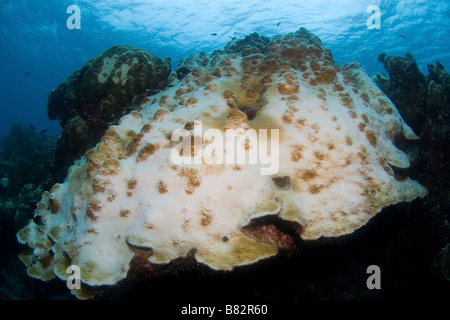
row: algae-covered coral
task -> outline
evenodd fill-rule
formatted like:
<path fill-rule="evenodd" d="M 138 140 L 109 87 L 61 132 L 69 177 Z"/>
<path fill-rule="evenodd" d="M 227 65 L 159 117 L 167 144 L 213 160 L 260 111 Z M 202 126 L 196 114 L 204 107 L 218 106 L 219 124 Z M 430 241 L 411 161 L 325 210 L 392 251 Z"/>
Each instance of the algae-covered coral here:
<path fill-rule="evenodd" d="M 316 36 L 302 28 L 296 32 L 270 39 L 253 34 L 211 54 L 193 54 L 180 64 L 184 74 L 171 77 L 173 86 L 153 96 L 150 100 L 109 128 L 98 145 L 72 166 L 65 182 L 44 193 L 35 213 L 39 224 L 32 221 L 16 235 L 20 242 L 31 248 L 21 256 L 29 275 L 46 280 L 56 277 L 67 279 L 66 268 L 72 264 L 80 266 L 84 290 L 73 292 L 79 297 L 90 297 L 97 286 L 113 285 L 137 272 L 150 276 L 154 265 L 164 265 L 180 259 L 191 259 L 217 270 L 227 270 L 275 255 L 280 250 L 296 246 L 296 240 L 339 236 L 351 233 L 365 224 L 384 207 L 426 196 L 427 190 L 417 182 L 397 175 L 395 169 L 409 167 L 409 157 L 394 145 L 395 138 L 418 139 L 396 109 L 357 62 L 340 67 L 335 64 L 331 53 Z M 268 175 L 261 172 L 268 163 L 260 152 L 256 162 L 240 161 L 235 153 L 222 162 L 213 162 L 203 156 L 222 134 L 228 142 L 226 132 L 234 130 L 237 143 L 241 143 L 247 160 L 254 150 L 268 144 L 276 169 Z M 288 223 L 295 229 L 295 234 L 287 234 L 265 219 L 273 217 Z M 174 132 L 183 133 L 194 145 L 178 150 L 180 135 L 174 140 Z M 225 143 L 215 147 L 215 155 L 232 153 Z M 203 134 L 212 129 L 214 139 Z M 253 139 L 249 132 L 257 133 L 259 139 Z M 183 161 L 174 161 L 174 154 Z"/>
<path fill-rule="evenodd" d="M 411 167 L 403 173 L 418 180 L 429 190 L 429 196 L 422 202 L 421 209 L 429 217 L 423 221 L 423 226 L 427 225 L 434 232 L 427 240 L 430 251 L 437 250 L 450 239 L 450 234 L 448 226 L 450 204 L 449 200 L 450 184 L 450 164 L 448 160 L 450 156 L 450 76 L 440 62 L 428 65 L 428 76 L 421 73 L 412 54 L 407 52 L 404 57 L 380 55 L 380 60 L 389 74 L 389 78 L 380 74 L 376 75 L 375 80 L 382 90 L 396 105 L 400 112 L 418 135 L 421 139 L 413 143 L 402 141 L 397 142 L 409 153 L 412 160 Z M 442 258 L 442 270 L 448 279 L 445 267 L 444 248 L 436 256 L 435 264 Z"/>
<path fill-rule="evenodd" d="M 137 107 L 139 103 L 144 97 L 156 92 L 165 86 L 170 70 L 170 61 L 160 58 L 147 51 L 129 46 L 113 46 L 88 62 L 79 70 L 74 73 L 49 94 L 47 114 L 50 120 L 58 119 L 64 130 L 58 144 L 52 169 L 53 174 L 58 181 L 63 181 L 69 166 L 89 149 L 97 144 L 109 125 L 116 124 L 121 117 Z"/>

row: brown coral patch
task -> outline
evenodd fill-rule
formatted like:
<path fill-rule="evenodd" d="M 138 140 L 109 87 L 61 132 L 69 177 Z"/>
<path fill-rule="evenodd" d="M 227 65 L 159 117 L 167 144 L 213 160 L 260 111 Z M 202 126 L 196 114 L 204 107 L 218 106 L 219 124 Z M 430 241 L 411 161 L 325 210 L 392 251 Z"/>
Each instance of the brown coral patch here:
<path fill-rule="evenodd" d="M 320 105 L 320 109 L 322 109 L 324 111 L 328 112 L 330 109 L 326 106 L 322 104 Z"/>
<path fill-rule="evenodd" d="M 124 152 L 122 142 L 120 137 L 114 130 L 110 129 L 108 129 L 105 133 L 101 141 L 98 145 L 97 147 L 97 151 L 105 154 L 106 156 L 111 157 L 120 157 L 124 155 Z"/>
<path fill-rule="evenodd" d="M 131 210 L 123 209 L 122 209 L 119 214 L 121 216 L 119 217 L 125 218 L 129 216 L 131 212 L 129 211 Z"/>
<path fill-rule="evenodd" d="M 144 125 L 141 130 L 140 133 L 146 133 L 150 132 L 153 128 L 154 127 L 150 124 L 148 123 Z"/>
<path fill-rule="evenodd" d="M 96 212 L 99 212 L 102 208 L 102 207 L 99 200 L 93 198 L 93 199 L 90 200 L 87 206 L 86 213 L 86 217 L 93 221 L 97 220 L 98 216 L 97 216 Z"/>
<path fill-rule="evenodd" d="M 205 92 L 204 95 L 206 96 L 211 93 L 212 93 L 218 90 L 217 84 L 213 83 L 208 84 L 205 88 Z"/>
<path fill-rule="evenodd" d="M 290 95 L 301 92 L 300 91 L 300 89 L 299 84 L 297 80 L 294 75 L 290 74 L 286 74 L 283 78 L 279 83 L 278 86 L 278 90 L 280 94 L 285 95 Z"/>
<path fill-rule="evenodd" d="M 291 160 L 295 162 L 297 162 L 301 159 L 303 158 L 302 151 L 303 153 L 304 146 L 300 145 L 295 145 L 290 148 L 292 148 L 291 155 Z"/>
<path fill-rule="evenodd" d="M 361 161 L 361 162 L 363 165 L 367 165 L 369 163 L 368 160 L 367 155 L 367 151 L 365 147 L 364 146 L 360 146 L 360 150 L 357 154 L 357 155 Z"/>
<path fill-rule="evenodd" d="M 137 111 L 133 111 L 129 114 L 132 116 L 137 119 L 141 119 L 143 117 L 142 114 Z"/>
<path fill-rule="evenodd" d="M 369 120 L 367 115 L 366 114 L 362 114 L 361 117 L 364 121 L 365 123 L 369 123 Z"/>
<path fill-rule="evenodd" d="M 108 187 L 108 181 L 100 178 L 101 177 L 96 176 L 93 181 L 93 189 L 94 193 L 104 193 L 106 190 L 107 185 Z"/>
<path fill-rule="evenodd" d="M 160 180 L 158 183 L 158 192 L 161 194 L 167 193 L 168 191 L 167 184 Z"/>
<path fill-rule="evenodd" d="M 109 202 L 112 202 L 115 198 L 117 194 L 116 193 L 111 191 L 110 193 L 109 191 L 109 195 L 107 199 Z"/>
<path fill-rule="evenodd" d="M 311 194 L 316 194 L 320 193 L 320 192 L 324 187 L 323 185 L 313 184 L 311 185 L 310 185 L 308 189 Z"/>
<path fill-rule="evenodd" d="M 311 127 L 316 135 L 317 134 L 318 134 L 320 127 L 321 126 L 317 123 L 313 123 L 311 126 Z"/>
<path fill-rule="evenodd" d="M 86 153 L 85 157 L 88 164 L 87 170 L 88 178 L 91 178 L 95 176 L 102 165 L 106 158 L 107 157 L 103 153 L 97 152 L 94 148 Z"/>
<path fill-rule="evenodd" d="M 112 158 L 114 159 L 109 159 L 105 160 L 99 173 L 100 175 L 107 176 L 118 175 L 121 170 L 121 165 L 118 159 Z"/>
<path fill-rule="evenodd" d="M 144 221 L 144 227 L 149 230 L 154 229 L 154 225 L 146 221 L 145 223 Z"/>
<path fill-rule="evenodd" d="M 307 120 L 303 118 L 297 120 L 295 125 L 297 129 L 302 129 L 306 126 Z"/>
<path fill-rule="evenodd" d="M 188 99 L 186 103 L 186 106 L 189 107 L 194 105 L 198 103 L 198 100 L 195 98 L 192 97 L 188 98 Z"/>
<path fill-rule="evenodd" d="M 334 69 L 328 68 L 323 68 L 323 69 L 315 73 L 317 82 L 319 84 L 329 84 L 335 80 L 336 78 L 336 73 Z"/>
<path fill-rule="evenodd" d="M 310 180 L 318 176 L 317 171 L 314 169 L 306 169 L 302 171 L 301 178 L 304 180 Z"/>
<path fill-rule="evenodd" d="M 191 91 L 186 88 L 182 88 L 184 87 L 180 88 L 176 91 L 174 96 L 174 100 L 178 100 L 181 96 L 190 92 Z"/>
<path fill-rule="evenodd" d="M 201 211 L 201 226 L 205 227 L 209 225 L 211 223 L 212 219 L 211 214 L 210 216 L 211 211 L 203 208 Z"/>
<path fill-rule="evenodd" d="M 169 111 L 162 109 L 158 109 L 155 113 L 153 117 L 153 121 L 157 122 L 161 122 L 164 118 L 169 112 Z"/>
<path fill-rule="evenodd" d="M 287 100 L 290 103 L 296 103 L 300 100 L 298 96 L 294 94 L 292 95 L 290 95 Z"/>
<path fill-rule="evenodd" d="M 167 104 L 167 100 L 169 97 L 168 95 L 164 95 L 162 96 L 161 96 L 159 104 L 161 106 L 165 106 Z"/>
<path fill-rule="evenodd" d="M 283 122 L 286 124 L 291 124 L 293 121 L 293 115 L 291 114 L 284 114 L 282 118 Z"/>
<path fill-rule="evenodd" d="M 256 96 L 256 94 L 254 90 L 252 89 L 247 89 L 245 93 L 246 98 L 252 100 L 250 99 L 254 99 Z"/>
<path fill-rule="evenodd" d="M 385 99 L 379 98 L 378 101 L 380 105 L 381 106 L 386 108 L 387 106 L 388 108 L 388 103 Z"/>
<path fill-rule="evenodd" d="M 133 179 L 129 180 L 128 179 L 127 186 L 128 190 L 127 192 L 127 196 L 130 197 L 132 196 L 133 192 L 135 189 L 137 185 L 138 181 L 139 180 Z"/>
<path fill-rule="evenodd" d="M 351 118 L 357 118 L 357 114 L 353 111 L 349 111 L 349 116 L 350 114 Z"/>
<path fill-rule="evenodd" d="M 226 103 L 229 108 L 236 108 L 236 106 L 237 106 L 235 101 L 233 100 L 227 100 Z"/>
<path fill-rule="evenodd" d="M 269 75 L 264 76 L 261 80 L 261 84 L 267 84 L 272 82 L 273 80 L 273 78 Z"/>
<path fill-rule="evenodd" d="M 160 147 L 156 144 L 148 143 L 140 150 L 136 159 L 137 164 L 138 163 L 147 160 L 147 158 L 155 153 L 159 148 Z"/>
<path fill-rule="evenodd" d="M 347 135 L 345 137 L 345 141 L 346 145 L 350 146 L 353 145 L 353 141 L 351 137 Z"/>
<path fill-rule="evenodd" d="M 393 170 L 382 157 L 379 157 L 378 159 L 379 163 L 382 167 L 389 175 L 394 176 L 394 172 Z"/>
<path fill-rule="evenodd" d="M 234 129 L 242 127 L 248 122 L 248 119 L 245 113 L 237 109 L 231 109 L 229 113 L 228 114 L 228 118 L 226 122 L 226 127 L 229 129 Z"/>
<path fill-rule="evenodd" d="M 335 92 L 345 91 L 344 90 L 344 88 L 341 84 L 337 83 L 333 86 L 332 90 Z"/>
<path fill-rule="evenodd" d="M 231 66 L 232 62 L 229 58 L 224 58 L 220 63 L 219 65 L 222 67 L 227 66 Z"/>
<path fill-rule="evenodd" d="M 144 137 L 144 133 L 139 133 L 128 145 L 126 149 L 128 156 L 130 156 L 134 154 L 141 143 Z"/>
<path fill-rule="evenodd" d="M 325 159 L 325 154 L 323 152 L 317 151 L 318 152 L 314 152 L 314 154 L 315 158 L 321 161 Z"/>
<path fill-rule="evenodd" d="M 343 96 L 341 99 L 341 101 L 342 105 L 348 108 L 353 108 L 353 99 L 349 96 Z"/>
<path fill-rule="evenodd" d="M 87 231 L 87 233 L 95 234 L 99 234 L 98 233 L 97 229 L 96 229 L 92 227 L 93 228 L 89 228 Z"/>
<path fill-rule="evenodd" d="M 227 100 L 227 99 L 231 99 L 236 100 L 236 96 L 234 94 L 231 90 L 225 90 L 223 93 L 223 98 Z"/>
<path fill-rule="evenodd" d="M 179 176 L 187 178 L 187 183 L 185 191 L 188 194 L 192 194 L 195 190 L 196 187 L 200 186 L 201 182 L 201 178 L 197 169 L 189 168 L 181 168 L 179 172 Z"/>
<path fill-rule="evenodd" d="M 371 130 L 366 130 L 365 133 L 366 137 L 370 144 L 374 147 L 376 147 L 377 143 L 377 140 L 375 132 Z"/>
<path fill-rule="evenodd" d="M 221 78 L 222 74 L 222 70 L 220 68 L 216 68 L 213 73 L 214 76 L 218 78 Z"/>
<path fill-rule="evenodd" d="M 184 127 L 184 129 L 188 130 L 189 131 L 193 130 L 194 128 L 194 122 L 192 121 L 188 122 L 187 122 Z"/>
<path fill-rule="evenodd" d="M 58 213 L 60 210 L 61 209 L 60 204 L 58 200 L 53 198 L 50 198 L 49 201 L 50 212 L 54 214 Z"/>
<path fill-rule="evenodd" d="M 366 103 L 369 103 L 370 99 L 367 93 L 363 93 L 362 92 L 361 97 Z"/>
<path fill-rule="evenodd" d="M 363 132 L 365 130 L 366 124 L 367 123 L 360 122 L 359 124 L 358 122 L 358 127 L 361 132 Z"/>

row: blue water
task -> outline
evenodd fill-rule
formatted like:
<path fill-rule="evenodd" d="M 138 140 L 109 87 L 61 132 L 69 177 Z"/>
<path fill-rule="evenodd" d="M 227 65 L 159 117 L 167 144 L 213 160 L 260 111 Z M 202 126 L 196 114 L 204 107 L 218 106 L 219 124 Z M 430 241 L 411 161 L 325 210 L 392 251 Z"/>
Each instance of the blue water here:
<path fill-rule="evenodd" d="M 422 71 L 427 74 L 427 64 L 439 60 L 450 70 L 450 30 L 448 22 L 450 15 L 450 1 L 403 0 L 399 1 L 361 0 L 299 0 L 269 1 L 243 0 L 161 1 L 127 0 L 105 1 L 94 0 L 76 1 L 47 0 L 43 1 L 17 0 L 0 0 L 0 136 L 4 135 L 14 121 L 35 126 L 38 130 L 48 129 L 50 134 L 58 134 L 61 130 L 57 121 L 49 121 L 46 113 L 48 94 L 76 70 L 80 69 L 87 61 L 114 45 L 125 44 L 145 49 L 159 56 L 172 58 L 172 69 L 176 68 L 179 60 L 194 52 L 204 51 L 208 53 L 215 49 L 221 49 L 234 36 L 241 37 L 254 31 L 267 36 L 296 31 L 303 26 L 315 33 L 331 49 L 336 62 L 341 65 L 348 61 L 359 61 L 370 74 L 384 71 L 376 59 L 383 50 L 389 55 L 403 55 L 408 51 L 413 53 Z M 73 4 L 81 8 L 81 30 L 68 30 L 66 22 L 70 15 L 65 10 Z M 366 23 L 371 14 L 366 11 L 370 5 L 376 5 L 381 9 L 380 29 L 369 29 Z"/>

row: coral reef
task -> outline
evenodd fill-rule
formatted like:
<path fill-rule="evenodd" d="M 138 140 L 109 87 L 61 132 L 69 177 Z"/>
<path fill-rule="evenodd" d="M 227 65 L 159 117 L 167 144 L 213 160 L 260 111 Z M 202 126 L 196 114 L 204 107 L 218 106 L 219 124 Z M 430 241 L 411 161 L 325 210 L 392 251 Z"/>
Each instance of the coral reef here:
<path fill-rule="evenodd" d="M 0 152 L 0 249 L 2 256 L 0 260 L 0 299 L 19 299 L 39 297 L 44 297 L 45 293 L 41 289 L 48 286 L 36 286 L 31 289 L 30 284 L 36 282 L 25 280 L 17 255 L 22 249 L 17 246 L 16 235 L 17 230 L 23 228 L 33 216 L 35 208 L 41 197 L 42 191 L 50 187 L 52 183 L 49 175 L 49 171 L 56 143 L 56 137 L 45 135 L 43 131 L 38 132 L 33 126 L 25 126 L 19 123 L 14 123 L 10 128 L 9 133 L 2 138 Z M 38 295 L 32 294 L 40 291 Z"/>
<path fill-rule="evenodd" d="M 396 143 L 407 151 L 412 161 L 409 169 L 402 173 L 419 180 L 428 189 L 429 194 L 421 204 L 420 208 L 414 209 L 427 215 L 420 220 L 421 228 L 426 227 L 432 231 L 428 240 L 432 250 L 443 246 L 450 238 L 448 225 L 450 208 L 449 196 L 450 188 L 450 167 L 448 159 L 450 158 L 450 77 L 441 63 L 437 60 L 436 65 L 428 64 L 428 76 L 424 76 L 419 70 L 413 56 L 409 52 L 404 58 L 398 57 L 387 57 L 384 53 L 379 57 L 389 74 L 390 78 L 386 78 L 378 74 L 374 80 L 386 94 L 396 105 L 420 138 L 413 143 L 398 139 Z"/>
<path fill-rule="evenodd" d="M 103 135 L 108 126 L 114 124 L 124 115 L 135 109 L 144 97 L 156 92 L 165 86 L 170 70 L 170 62 L 144 50 L 128 46 L 114 46 L 91 60 L 80 70 L 75 72 L 63 82 L 49 95 L 48 104 L 48 116 L 50 120 L 58 119 L 63 128 L 63 133 L 58 145 L 58 150 L 55 154 L 54 164 L 52 170 L 56 181 L 61 181 L 67 173 L 67 169 L 75 160 L 79 158 L 89 149 L 95 146 Z"/>
<path fill-rule="evenodd" d="M 16 229 L 23 226 L 32 216 L 36 203 L 39 201 L 43 188 L 48 188 L 51 184 L 49 173 L 50 169 L 56 142 L 56 137 L 43 134 L 38 132 L 33 128 L 25 126 L 19 123 L 13 123 L 8 134 L 2 138 L 1 144 L 0 163 L 1 180 L 0 193 L 0 217 L 1 221 L 0 225 L 12 227 Z"/>
<path fill-rule="evenodd" d="M 450 244 L 447 244 L 446 247 L 441 249 L 435 257 L 434 262 L 434 266 L 441 269 L 442 272 L 446 279 L 450 281 Z"/>
<path fill-rule="evenodd" d="M 416 133 L 422 130 L 424 123 L 426 110 L 425 106 L 427 101 L 426 97 L 427 87 L 425 76 L 421 73 L 415 60 L 411 53 L 406 53 L 404 57 L 390 56 L 386 58 L 386 54 L 382 53 L 378 59 L 383 65 L 389 75 L 389 79 L 380 74 L 377 74 L 375 81 L 383 92 L 388 96 L 398 109 L 401 115 Z"/>
<path fill-rule="evenodd" d="M 303 241 L 350 234 L 364 225 L 385 207 L 426 196 L 427 190 L 417 182 L 396 171 L 409 168 L 409 157 L 393 144 L 399 139 L 406 141 L 418 139 L 413 131 L 404 121 L 393 104 L 380 90 L 358 63 L 335 66 L 330 50 L 324 47 L 318 37 L 301 27 L 297 32 L 275 37 L 271 41 L 254 33 L 242 40 L 233 41 L 223 50 L 216 50 L 210 56 L 204 53 L 194 54 L 184 60 L 171 78 L 173 86 L 153 96 L 106 131 L 99 144 L 70 168 L 66 181 L 43 193 L 32 221 L 16 235 L 19 241 L 30 248 L 20 255 L 30 276 L 45 280 L 56 278 L 67 279 L 66 268 L 72 264 L 80 266 L 83 289 L 72 291 L 78 298 L 88 298 L 100 293 L 105 288 L 138 277 L 152 277 L 198 263 L 216 270 L 228 270 L 273 256 L 280 252 L 296 251 Z M 235 144 L 249 160 L 259 149 L 255 162 L 239 160 L 239 152 L 234 153 Z M 271 150 L 267 154 L 261 151 L 262 145 Z M 235 137 L 227 137 L 229 131 L 234 129 Z"/>

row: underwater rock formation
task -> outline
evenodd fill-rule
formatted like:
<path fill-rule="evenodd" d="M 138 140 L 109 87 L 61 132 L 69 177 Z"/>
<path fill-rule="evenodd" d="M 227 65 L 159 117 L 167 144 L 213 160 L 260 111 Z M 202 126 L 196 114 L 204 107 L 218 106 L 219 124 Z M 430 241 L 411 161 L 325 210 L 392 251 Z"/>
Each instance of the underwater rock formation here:
<path fill-rule="evenodd" d="M 426 212 L 427 218 L 421 224 L 433 225 L 428 228 L 433 231 L 435 239 L 428 239 L 435 247 L 443 245 L 442 240 L 449 241 L 450 237 L 449 229 L 445 227 L 450 221 L 449 211 L 450 207 L 449 197 L 450 191 L 450 127 L 450 76 L 438 60 L 435 65 L 428 64 L 428 76 L 424 76 L 418 69 L 417 64 L 413 56 L 409 52 L 404 58 L 398 57 L 388 57 L 384 54 L 380 55 L 380 60 L 384 65 L 390 76 L 389 79 L 378 74 L 374 80 L 390 99 L 395 102 L 398 108 L 415 130 L 420 139 L 414 143 L 403 141 L 396 142 L 408 151 L 412 160 L 411 167 L 403 173 L 418 180 L 428 189 L 429 194 L 422 203 L 420 210 Z"/>
<path fill-rule="evenodd" d="M 178 66 L 190 71 L 180 80 L 177 74 L 172 78 L 176 83 L 121 119 L 118 125 L 110 126 L 98 145 L 70 168 L 67 180 L 44 193 L 35 213 L 35 219 L 16 234 L 19 242 L 30 247 L 20 256 L 30 276 L 46 280 L 54 278 L 67 279 L 66 268 L 72 264 L 80 267 L 83 289 L 72 292 L 80 298 L 90 298 L 103 288 L 137 276 L 151 277 L 161 273 L 160 266 L 168 266 L 166 271 L 195 261 L 216 270 L 230 270 L 237 266 L 250 264 L 283 251 L 295 250 L 299 241 L 350 234 L 365 224 L 384 207 L 426 196 L 427 190 L 417 182 L 405 177 L 399 178 L 392 168 L 409 168 L 409 157 L 392 143 L 399 136 L 406 140 L 418 138 L 389 101 L 358 63 L 335 66 L 330 50 L 322 46 L 320 39 L 302 27 L 297 32 L 275 37 L 271 41 L 254 33 L 242 40 L 233 41 L 223 50 L 191 55 Z M 290 231 L 278 226 L 283 223 L 289 225 Z M 235 136 L 227 136 L 233 130 Z"/>
<path fill-rule="evenodd" d="M 118 119 L 136 108 L 142 98 L 158 91 L 164 86 L 170 73 L 170 62 L 144 50 L 128 46 L 114 46 L 88 62 L 81 70 L 77 71 L 57 87 L 49 96 L 47 113 L 50 120 L 58 119 L 63 129 L 63 137 L 59 143 L 53 168 L 57 181 L 61 181 L 67 173 L 67 168 L 88 150 L 97 144 L 109 125 L 117 124 Z"/>
<path fill-rule="evenodd" d="M 34 208 L 41 198 L 42 189 L 51 187 L 50 181 L 49 171 L 56 143 L 56 137 L 47 135 L 38 131 L 33 127 L 26 126 L 19 123 L 13 123 L 8 134 L 2 138 L 0 146 L 0 177 L 1 181 L 0 188 L 0 236 L 2 228 L 6 232 L 13 238 L 15 231 L 23 227 L 33 215 Z"/>
<path fill-rule="evenodd" d="M 434 262 L 434 266 L 440 269 L 445 278 L 449 281 L 450 281 L 450 243 L 448 244 L 447 244 L 445 248 L 443 248 L 439 251 L 435 257 Z"/>
<path fill-rule="evenodd" d="M 395 105 L 404 119 L 416 133 L 421 131 L 424 124 L 427 100 L 426 99 L 427 86 L 425 76 L 421 73 L 415 60 L 411 53 L 406 53 L 405 57 L 391 56 L 387 57 L 384 53 L 380 55 L 378 60 L 382 63 L 389 75 L 389 79 L 380 74 L 377 74 L 375 81 L 381 89 L 391 100 Z"/>

